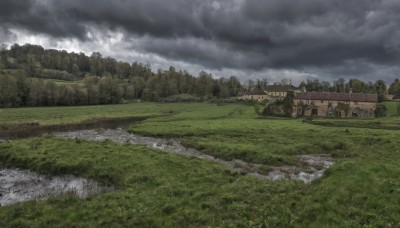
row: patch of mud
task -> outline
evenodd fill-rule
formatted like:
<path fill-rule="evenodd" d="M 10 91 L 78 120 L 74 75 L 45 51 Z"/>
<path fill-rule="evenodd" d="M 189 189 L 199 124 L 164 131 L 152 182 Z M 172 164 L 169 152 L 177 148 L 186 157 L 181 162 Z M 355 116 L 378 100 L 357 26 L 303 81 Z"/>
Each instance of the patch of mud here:
<path fill-rule="evenodd" d="M 53 196 L 58 196 L 67 193 L 73 193 L 83 199 L 101 192 L 109 191 L 113 190 L 113 187 L 108 187 L 102 186 L 97 182 L 88 179 L 75 177 L 76 176 L 69 175 L 50 177 L 40 175 L 30 171 L 15 169 L 0 169 L 0 206 L 10 205 L 15 203 L 36 200 L 44 200 Z"/>
<path fill-rule="evenodd" d="M 308 183 L 322 176 L 325 170 L 333 165 L 334 161 L 331 156 L 326 154 L 318 155 L 301 155 L 296 157 L 303 166 L 266 166 L 266 165 L 250 163 L 242 160 L 234 160 L 230 161 L 222 160 L 213 156 L 205 154 L 193 148 L 187 148 L 178 141 L 173 139 L 167 139 L 139 136 L 140 135 L 131 134 L 122 129 L 111 130 L 111 129 L 105 130 L 87 130 L 53 133 L 54 136 L 74 139 L 76 138 L 91 141 L 101 141 L 108 140 L 120 143 L 127 143 L 147 145 L 148 147 L 171 153 L 184 155 L 212 161 L 222 164 L 235 170 L 241 172 L 264 179 L 271 180 L 286 180 L 284 179 L 299 180 Z"/>

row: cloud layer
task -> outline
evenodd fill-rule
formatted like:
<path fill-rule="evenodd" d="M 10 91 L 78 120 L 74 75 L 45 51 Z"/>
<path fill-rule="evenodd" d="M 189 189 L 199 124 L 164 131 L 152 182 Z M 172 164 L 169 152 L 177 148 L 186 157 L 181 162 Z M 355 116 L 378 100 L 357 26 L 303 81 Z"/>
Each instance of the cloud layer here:
<path fill-rule="evenodd" d="M 1 0 L 0 5 L 0 38 L 8 42 L 26 40 L 26 36 L 40 36 L 50 40 L 63 41 L 75 45 L 77 50 L 86 45 L 95 49 L 109 48 L 105 52 L 127 59 L 132 56 L 143 57 L 148 61 L 157 63 L 161 58 L 186 67 L 198 69 L 203 68 L 224 74 L 228 72 L 246 75 L 266 76 L 271 77 L 275 74 L 288 76 L 283 72 L 294 72 L 293 77 L 306 75 L 331 80 L 341 77 L 358 77 L 369 80 L 383 78 L 389 81 L 398 76 L 400 55 L 400 1 L 396 0 L 267 0 L 167 0 L 138 0 L 134 1 L 120 0 L 70 0 L 66 1 L 48 0 Z"/>

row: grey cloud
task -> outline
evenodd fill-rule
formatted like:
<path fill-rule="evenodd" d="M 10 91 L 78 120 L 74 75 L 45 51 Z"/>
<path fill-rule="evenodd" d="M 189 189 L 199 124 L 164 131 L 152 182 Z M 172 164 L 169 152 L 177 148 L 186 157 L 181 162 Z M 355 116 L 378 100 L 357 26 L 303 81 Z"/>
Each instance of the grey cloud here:
<path fill-rule="evenodd" d="M 125 42 L 132 42 L 133 50 L 160 55 L 165 58 L 195 64 L 200 64 L 209 69 L 236 69 L 246 71 L 260 71 L 264 69 L 293 69 L 301 71 L 305 69 L 324 72 L 369 74 L 361 68 L 368 66 L 369 72 L 381 72 L 384 67 L 394 69 L 400 58 L 400 2 L 396 0 L 268 0 L 223 0 L 219 1 L 207 0 L 138 0 L 134 1 L 120 0 L 113 1 L 99 0 L 70 0 L 66 1 L 50 0 L 2 0 L 0 4 L 0 23 L 6 28 L 22 28 L 34 33 L 46 34 L 58 38 L 75 38 L 87 42 L 93 39 L 86 34 L 93 28 L 99 30 L 125 31 Z"/>

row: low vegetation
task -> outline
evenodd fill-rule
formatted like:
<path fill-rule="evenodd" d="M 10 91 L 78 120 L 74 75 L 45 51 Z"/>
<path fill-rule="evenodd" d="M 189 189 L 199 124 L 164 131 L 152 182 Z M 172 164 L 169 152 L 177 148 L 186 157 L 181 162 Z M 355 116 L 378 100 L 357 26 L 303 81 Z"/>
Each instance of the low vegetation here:
<path fill-rule="evenodd" d="M 387 114 L 391 116 L 400 116 L 400 101 L 387 101 L 382 103 L 386 106 Z"/>
<path fill-rule="evenodd" d="M 252 162 L 277 165 L 296 164 L 295 154 L 331 153 L 337 162 L 322 178 L 308 184 L 296 181 L 267 181 L 234 172 L 218 164 L 198 159 L 164 153 L 138 145 L 118 144 L 108 141 L 100 143 L 44 137 L 19 140 L 0 144 L 0 161 L 4 166 L 26 168 L 45 174 L 72 174 L 92 178 L 101 182 L 117 186 L 117 190 L 95 196 L 86 200 L 81 200 L 72 195 L 54 198 L 46 201 L 23 203 L 0 208 L 0 226 L 73 226 L 81 227 L 104 226 L 132 226 L 193 227 L 205 226 L 262 227 L 355 227 L 359 226 L 378 227 L 396 227 L 400 225 L 400 176 L 399 131 L 384 127 L 373 127 L 377 122 L 394 127 L 400 126 L 400 119 L 396 117 L 366 120 L 352 120 L 320 119 L 309 122 L 298 119 L 259 118 L 253 106 L 230 104 L 221 105 L 204 103 L 190 104 L 137 104 L 67 108 L 31 108 L 18 112 L 13 109 L 0 110 L 0 123 L 5 124 L 36 121 L 41 124 L 56 124 L 81 121 L 100 114 L 106 117 L 137 116 L 153 116 L 145 121 L 131 125 L 130 131 L 140 134 L 171 138 L 179 138 L 185 145 L 195 147 L 204 152 L 226 159 L 238 158 Z"/>

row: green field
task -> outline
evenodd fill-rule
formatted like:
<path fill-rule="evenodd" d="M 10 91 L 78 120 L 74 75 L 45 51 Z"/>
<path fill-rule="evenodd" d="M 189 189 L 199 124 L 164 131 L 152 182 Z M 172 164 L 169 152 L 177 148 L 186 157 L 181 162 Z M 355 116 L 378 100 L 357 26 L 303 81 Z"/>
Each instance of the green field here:
<path fill-rule="evenodd" d="M 187 112 L 191 112 L 195 110 L 203 110 L 208 113 L 211 106 L 213 109 L 210 114 L 223 117 L 226 110 L 234 109 L 234 105 L 229 107 L 225 110 L 220 110 L 220 108 L 201 103 L 193 104 L 170 104 L 166 105 L 153 103 L 138 103 L 136 104 L 128 104 L 108 105 L 90 106 L 68 107 L 50 107 L 28 108 L 6 109 L 0 109 L 0 125 L 18 124 L 27 123 L 37 123 L 41 125 L 75 123 L 96 118 L 111 118 L 134 117 L 162 115 L 166 115 L 184 111 Z"/>
<path fill-rule="evenodd" d="M 138 145 L 118 144 L 108 141 L 99 143 L 46 137 L 18 140 L 0 145 L 0 161 L 6 166 L 26 168 L 42 173 L 53 174 L 74 174 L 117 185 L 116 191 L 101 194 L 82 201 L 71 194 L 46 201 L 30 202 L 0 208 L 0 226 L 29 227 L 174 227 L 334 227 L 400 227 L 400 161 L 399 130 L 390 130 L 400 128 L 400 117 L 365 120 L 349 120 L 321 119 L 310 121 L 299 119 L 260 118 L 253 107 L 237 104 L 216 105 L 204 103 L 182 104 L 166 104 L 142 103 L 124 105 L 46 108 L 0 109 L 0 125 L 36 122 L 43 125 L 78 122 L 92 118 L 107 117 L 150 116 L 147 120 L 131 125 L 130 131 L 139 134 L 170 138 L 178 138 L 186 145 L 194 147 L 201 151 L 227 160 L 239 158 L 247 161 L 272 165 L 296 164 L 295 155 L 330 153 L 337 162 L 333 167 L 327 170 L 323 177 L 309 184 L 298 181 L 267 181 L 239 173 L 213 162 L 164 153 Z"/>
<path fill-rule="evenodd" d="M 388 102 L 383 102 L 387 109 L 387 114 L 390 115 L 398 115 L 397 111 L 397 107 L 399 102 L 391 101 L 386 101 Z"/>

